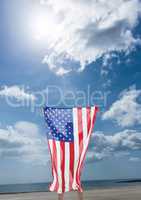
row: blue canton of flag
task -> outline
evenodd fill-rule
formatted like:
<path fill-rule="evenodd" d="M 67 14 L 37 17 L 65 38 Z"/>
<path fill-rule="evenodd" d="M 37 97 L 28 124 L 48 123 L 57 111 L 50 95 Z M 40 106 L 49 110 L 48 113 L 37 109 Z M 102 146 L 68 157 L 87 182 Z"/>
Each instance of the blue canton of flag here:
<path fill-rule="evenodd" d="M 72 142 L 74 141 L 73 130 L 73 122 L 72 109 L 64 109 L 62 108 L 58 109 L 47 107 L 44 110 L 45 120 L 47 124 L 47 138 L 50 139 L 58 140 L 59 141 Z"/>

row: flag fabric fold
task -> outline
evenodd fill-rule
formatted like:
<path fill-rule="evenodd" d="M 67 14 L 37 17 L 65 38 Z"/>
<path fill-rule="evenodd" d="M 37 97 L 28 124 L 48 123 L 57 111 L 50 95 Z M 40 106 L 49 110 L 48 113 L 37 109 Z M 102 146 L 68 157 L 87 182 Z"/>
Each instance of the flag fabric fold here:
<path fill-rule="evenodd" d="M 58 108 L 44 107 L 44 114 L 47 127 L 47 140 L 51 158 L 53 182 L 49 186 L 49 191 L 55 191 L 58 193 L 62 193 L 74 190 L 83 191 L 80 178 L 81 178 L 81 174 L 88 146 L 94 125 L 98 108 L 96 105 L 91 107 L 85 107 L 63 108 Z"/>

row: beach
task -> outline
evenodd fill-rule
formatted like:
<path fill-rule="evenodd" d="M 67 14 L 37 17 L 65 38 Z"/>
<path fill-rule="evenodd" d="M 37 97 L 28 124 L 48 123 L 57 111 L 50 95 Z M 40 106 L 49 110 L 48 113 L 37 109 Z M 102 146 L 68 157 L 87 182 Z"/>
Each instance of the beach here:
<path fill-rule="evenodd" d="M 93 189 L 84 191 L 84 200 L 141 200 L 141 186 L 127 186 L 123 187 L 120 187 L 104 189 Z M 31 193 L 27 193 L 9 194 L 1 194 L 0 196 L 0 200 L 56 200 L 57 198 L 57 194 L 53 192 L 35 192 Z M 66 193 L 65 194 L 65 200 L 73 200 L 77 199 L 77 193 L 75 192 L 68 192 Z"/>

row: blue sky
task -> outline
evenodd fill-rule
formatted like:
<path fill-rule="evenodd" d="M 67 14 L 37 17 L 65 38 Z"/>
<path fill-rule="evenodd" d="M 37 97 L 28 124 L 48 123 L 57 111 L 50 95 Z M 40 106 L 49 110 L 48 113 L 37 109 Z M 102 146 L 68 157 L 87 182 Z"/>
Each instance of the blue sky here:
<path fill-rule="evenodd" d="M 0 0 L 0 7 L 0 109 L 1 113 L 0 118 L 0 184 L 12 183 L 35 182 L 50 181 L 52 177 L 50 169 L 51 166 L 49 153 L 47 148 L 45 132 L 44 120 L 41 112 L 41 108 L 45 103 L 51 106 L 61 106 L 92 105 L 97 104 L 100 108 L 95 125 L 95 129 L 90 143 L 82 176 L 82 180 L 93 179 L 134 178 L 141 178 L 141 86 L 141 72 L 140 68 L 141 62 L 141 41 L 140 37 L 141 33 L 141 4 L 139 0 L 131 1 L 120 0 L 119 2 L 114 0 L 92 1 L 88 2 L 81 0 L 77 2 L 69 0 L 65 3 L 61 0 L 39 0 L 35 1 L 29 0 L 24 0 L 20 1 L 16 0 Z"/>

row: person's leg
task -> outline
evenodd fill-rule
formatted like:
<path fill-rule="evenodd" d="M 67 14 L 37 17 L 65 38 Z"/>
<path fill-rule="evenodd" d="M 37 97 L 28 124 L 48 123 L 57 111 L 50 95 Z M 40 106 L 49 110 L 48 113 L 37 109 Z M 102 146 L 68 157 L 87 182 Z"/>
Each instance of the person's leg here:
<path fill-rule="evenodd" d="M 83 192 L 81 192 L 77 191 L 78 196 L 78 200 L 83 200 Z"/>
<path fill-rule="evenodd" d="M 58 200 L 64 200 L 64 194 L 62 193 L 63 194 L 58 194 Z"/>

